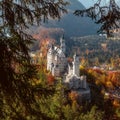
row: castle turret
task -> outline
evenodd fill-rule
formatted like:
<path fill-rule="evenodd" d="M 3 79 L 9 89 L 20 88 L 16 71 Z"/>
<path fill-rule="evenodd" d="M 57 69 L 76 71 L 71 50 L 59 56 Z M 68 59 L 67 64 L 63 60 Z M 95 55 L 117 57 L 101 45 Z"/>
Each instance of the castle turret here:
<path fill-rule="evenodd" d="M 51 70 L 52 69 L 51 66 L 52 68 L 53 58 L 54 49 L 53 45 L 52 45 L 49 50 L 47 54 L 47 70 Z"/>
<path fill-rule="evenodd" d="M 61 43 L 60 47 L 63 53 L 67 52 L 66 51 L 66 47 L 65 43 L 64 34 L 62 38 L 61 36 L 60 43 Z"/>
<path fill-rule="evenodd" d="M 73 57 L 74 58 L 73 65 L 73 74 L 78 76 L 79 78 L 80 74 L 80 72 L 79 68 L 80 70 L 79 66 L 80 64 L 79 60 L 79 56 L 75 54 Z"/>
<path fill-rule="evenodd" d="M 80 77 L 81 79 L 81 88 L 82 88 L 86 89 L 87 87 L 86 76 L 82 76 Z"/>
<path fill-rule="evenodd" d="M 71 75 L 72 74 L 72 70 L 70 65 L 68 63 L 68 74 Z"/>

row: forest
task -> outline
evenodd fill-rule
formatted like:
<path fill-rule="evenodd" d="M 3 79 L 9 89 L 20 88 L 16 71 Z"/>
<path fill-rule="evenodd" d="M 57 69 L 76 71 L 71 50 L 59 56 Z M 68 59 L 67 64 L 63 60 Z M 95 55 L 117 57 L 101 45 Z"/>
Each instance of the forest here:
<path fill-rule="evenodd" d="M 34 41 L 33 36 L 27 33 L 28 28 L 34 24 L 38 25 L 42 22 L 50 21 L 49 19 L 57 20 L 61 19 L 61 14 L 67 14 L 66 6 L 69 5 L 69 1 L 63 0 L 21 0 L 17 1 L 11 0 L 0 0 L 0 22 L 1 20 L 0 29 L 0 90 L 0 119 L 3 120 L 87 120 L 85 119 L 94 120 L 120 120 L 120 109 L 119 100 L 114 99 L 110 99 L 105 96 L 104 92 L 113 90 L 117 87 L 119 87 L 119 73 L 108 73 L 105 71 L 96 70 L 85 68 L 84 66 L 80 68 L 81 70 L 81 74 L 87 75 L 88 79 L 91 89 L 91 98 L 92 98 L 90 102 L 86 102 L 82 104 L 78 103 L 77 99 L 78 95 L 74 91 L 68 92 L 66 88 L 62 85 L 62 78 L 54 78 L 49 71 L 46 70 L 46 62 L 44 57 L 38 56 L 38 64 L 32 64 L 31 59 L 29 54 L 31 45 Z M 111 29 L 119 28 L 120 9 L 115 0 L 109 0 L 108 6 L 100 6 L 101 0 L 98 0 L 93 7 L 83 10 L 76 10 L 73 14 L 80 16 L 84 16 L 92 18 L 98 24 L 103 24 L 98 32 L 105 31 L 107 35 L 107 37 L 111 37 Z"/>

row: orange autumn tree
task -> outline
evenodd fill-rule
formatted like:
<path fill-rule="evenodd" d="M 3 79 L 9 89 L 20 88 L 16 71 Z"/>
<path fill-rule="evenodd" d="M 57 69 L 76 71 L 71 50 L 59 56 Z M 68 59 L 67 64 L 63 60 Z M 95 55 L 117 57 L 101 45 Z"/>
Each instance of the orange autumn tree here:
<path fill-rule="evenodd" d="M 78 97 L 78 93 L 75 91 L 71 91 L 69 94 L 69 98 L 70 98 L 72 102 L 77 101 Z"/>
<path fill-rule="evenodd" d="M 53 85 L 55 80 L 54 76 L 53 76 L 50 74 L 48 74 L 47 77 L 47 81 L 48 85 Z"/>

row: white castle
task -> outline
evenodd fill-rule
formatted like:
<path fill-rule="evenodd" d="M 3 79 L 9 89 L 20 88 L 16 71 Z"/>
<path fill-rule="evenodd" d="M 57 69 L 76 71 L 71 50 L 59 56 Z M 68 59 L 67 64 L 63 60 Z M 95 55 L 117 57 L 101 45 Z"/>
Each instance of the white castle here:
<path fill-rule="evenodd" d="M 70 65 L 72 66 L 68 65 L 68 73 L 64 81 L 64 84 L 67 86 L 68 90 L 71 90 L 77 93 L 78 95 L 78 100 L 79 102 L 83 102 L 87 100 L 88 101 L 90 101 L 90 89 L 86 80 L 86 76 L 80 76 L 80 65 L 79 56 L 75 54 L 73 57 L 73 60 L 74 58 L 72 65 Z"/>
<path fill-rule="evenodd" d="M 74 61 L 73 60 L 72 66 L 68 65 L 68 73 L 64 82 L 69 84 L 69 89 L 77 89 L 82 88 L 86 89 L 87 87 L 86 76 L 80 76 L 80 67 L 79 56 L 77 56 L 76 53 L 73 57 Z"/>
<path fill-rule="evenodd" d="M 86 76 L 80 76 L 80 64 L 79 57 L 76 53 L 73 57 L 74 60 L 73 61 L 71 65 L 70 66 L 67 62 L 66 54 L 65 56 L 66 49 L 64 37 L 60 39 L 60 43 L 61 43 L 60 47 L 53 46 L 52 45 L 48 51 L 47 56 L 47 70 L 51 71 L 52 75 L 56 77 L 58 77 L 65 76 L 63 80 L 63 82 L 67 87 L 70 90 L 77 92 L 80 97 L 80 101 L 82 97 L 82 100 L 86 99 L 84 100 L 90 100 L 90 90 L 86 80 Z M 66 70 L 68 73 L 65 77 Z"/>
<path fill-rule="evenodd" d="M 48 50 L 47 57 L 47 70 L 50 70 L 52 74 L 52 75 L 57 77 L 62 75 L 65 71 L 67 63 L 66 57 L 65 54 L 66 49 L 64 37 L 63 36 L 60 40 L 61 44 L 60 47 L 58 47 L 51 45 L 50 49 Z"/>

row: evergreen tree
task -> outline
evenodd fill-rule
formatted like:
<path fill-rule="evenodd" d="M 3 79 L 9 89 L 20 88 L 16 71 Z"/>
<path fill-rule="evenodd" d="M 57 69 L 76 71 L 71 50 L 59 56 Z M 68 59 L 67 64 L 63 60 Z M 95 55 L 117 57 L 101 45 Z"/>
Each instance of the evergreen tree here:
<path fill-rule="evenodd" d="M 83 114 L 81 114 L 79 119 L 82 120 L 88 120 L 86 119 L 91 120 L 103 120 L 103 112 L 102 112 L 96 109 L 98 108 L 95 106 L 93 106 L 90 111 L 85 114 L 81 113 Z"/>
<path fill-rule="evenodd" d="M 102 25 L 101 26 L 98 32 L 106 32 L 108 37 L 110 37 L 111 36 L 113 31 L 111 31 L 117 28 L 120 28 L 120 8 L 118 4 L 117 5 L 116 0 L 109 0 L 108 5 L 101 5 L 102 2 L 104 2 L 104 0 L 98 0 L 93 6 L 87 9 L 83 10 L 77 10 L 73 13 L 76 15 L 85 16 L 92 18 L 93 21 L 94 19 L 95 23 Z"/>
<path fill-rule="evenodd" d="M 51 103 L 50 107 L 51 117 L 52 118 L 55 120 L 60 120 L 64 119 L 63 106 L 64 108 L 65 103 L 67 103 L 67 101 L 66 97 L 64 93 L 64 86 L 60 78 L 58 81 L 57 79 L 57 82 L 55 86 L 55 92 L 53 96 L 51 98 Z"/>
<path fill-rule="evenodd" d="M 62 0 L 55 0 L 57 1 L 51 0 L 19 0 L 18 2 L 14 0 L 1 0 L 0 3 L 0 22 L 1 20 L 0 29 L 0 109 L 0 119 L 15 119 L 19 120 L 26 119 L 33 119 L 31 120 L 38 119 L 46 119 L 46 116 L 38 110 L 36 106 L 37 104 L 35 97 L 34 91 L 35 91 L 31 83 L 32 83 L 32 79 L 36 76 L 36 68 L 30 63 L 29 48 L 29 47 L 32 42 L 32 37 L 25 32 L 25 30 L 29 25 L 33 25 L 35 23 L 39 24 L 39 22 L 43 20 L 46 21 L 49 17 L 56 18 L 60 19 L 60 15 L 61 11 L 66 12 L 67 11 L 63 8 L 67 3 Z"/>

